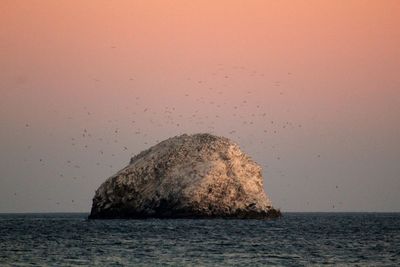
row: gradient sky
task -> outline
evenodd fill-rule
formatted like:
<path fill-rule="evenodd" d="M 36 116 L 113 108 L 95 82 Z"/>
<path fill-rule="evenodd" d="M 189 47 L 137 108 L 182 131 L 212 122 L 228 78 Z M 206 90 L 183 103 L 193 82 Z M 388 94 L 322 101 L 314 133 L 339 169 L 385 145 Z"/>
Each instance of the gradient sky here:
<path fill-rule="evenodd" d="M 263 167 L 266 190 L 275 206 L 285 211 L 400 211 L 400 1 L 177 1 L 33 1 L 1 0 L 0 8 L 0 212 L 89 212 L 94 192 L 103 181 L 128 163 L 131 156 L 166 138 L 185 133 L 208 132 L 232 138 Z"/>

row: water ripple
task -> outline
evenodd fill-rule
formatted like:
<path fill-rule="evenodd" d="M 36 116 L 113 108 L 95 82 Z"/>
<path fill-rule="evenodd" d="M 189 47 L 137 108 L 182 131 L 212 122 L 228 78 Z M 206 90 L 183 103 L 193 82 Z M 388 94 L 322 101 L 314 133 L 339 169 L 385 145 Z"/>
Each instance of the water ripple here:
<path fill-rule="evenodd" d="M 96 265 L 119 266 L 167 265 L 176 266 L 212 266 L 243 265 L 255 266 L 274 265 L 299 266 L 318 265 L 381 265 L 393 266 L 400 265 L 400 214 L 349 213 L 349 214 L 288 213 L 281 219 L 273 221 L 241 220 L 120 220 L 86 221 L 87 214 L 34 214 L 16 215 L 6 214 L 0 215 L 0 266 L 29 266 L 34 265 L 69 266 Z"/>

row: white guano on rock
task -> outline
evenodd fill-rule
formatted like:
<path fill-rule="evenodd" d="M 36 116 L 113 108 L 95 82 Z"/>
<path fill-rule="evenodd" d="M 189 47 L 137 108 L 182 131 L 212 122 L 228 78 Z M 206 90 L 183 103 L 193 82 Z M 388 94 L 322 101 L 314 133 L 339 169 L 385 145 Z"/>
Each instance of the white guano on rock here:
<path fill-rule="evenodd" d="M 208 134 L 199 134 L 189 135 L 186 134 L 168 139 L 142 152 L 131 159 L 129 165 L 105 181 L 97 190 L 93 199 L 92 209 L 89 218 L 94 219 L 129 218 L 250 218 L 263 219 L 279 217 L 281 212 L 273 208 L 271 202 L 265 193 L 263 187 L 263 179 L 260 166 L 240 150 L 239 146 L 229 139 Z"/>

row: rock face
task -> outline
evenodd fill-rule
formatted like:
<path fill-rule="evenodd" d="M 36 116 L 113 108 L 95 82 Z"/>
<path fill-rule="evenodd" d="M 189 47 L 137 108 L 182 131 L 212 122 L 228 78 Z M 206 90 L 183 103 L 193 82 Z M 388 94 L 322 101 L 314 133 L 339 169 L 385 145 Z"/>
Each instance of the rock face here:
<path fill-rule="evenodd" d="M 252 218 L 261 219 L 279 217 L 281 212 L 273 208 L 263 189 L 263 180 L 260 166 L 240 150 L 238 145 L 226 138 L 205 134 L 184 135 L 179 136 L 168 139 L 142 152 L 131 159 L 129 165 L 105 181 L 97 190 L 94 199 L 89 219 L 129 218 Z"/>

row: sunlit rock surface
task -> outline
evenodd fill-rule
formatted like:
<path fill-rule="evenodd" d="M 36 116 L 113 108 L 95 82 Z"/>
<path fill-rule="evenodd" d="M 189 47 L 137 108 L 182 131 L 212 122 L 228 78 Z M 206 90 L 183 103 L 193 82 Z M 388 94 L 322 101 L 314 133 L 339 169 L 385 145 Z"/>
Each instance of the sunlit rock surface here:
<path fill-rule="evenodd" d="M 263 190 L 263 180 L 260 166 L 240 150 L 237 144 L 226 138 L 205 134 L 184 135 L 179 136 L 168 139 L 142 152 L 131 159 L 129 165 L 105 181 L 97 190 L 93 199 L 92 209 L 89 218 L 94 219 L 129 218 L 251 218 L 262 219 L 280 217 L 280 212 L 272 207 L 271 202 Z"/>

